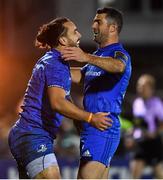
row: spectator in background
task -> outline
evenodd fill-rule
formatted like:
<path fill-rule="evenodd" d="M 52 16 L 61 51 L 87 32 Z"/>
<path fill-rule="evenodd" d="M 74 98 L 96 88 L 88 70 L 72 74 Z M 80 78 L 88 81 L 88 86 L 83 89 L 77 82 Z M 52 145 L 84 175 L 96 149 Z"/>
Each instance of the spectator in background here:
<path fill-rule="evenodd" d="M 149 165 L 153 166 L 154 174 L 155 174 L 155 178 L 159 178 L 163 179 L 163 168 L 162 164 L 163 156 L 163 151 L 161 137 L 160 135 L 163 130 L 163 104 L 160 98 L 156 96 L 154 96 L 155 90 L 155 81 L 154 77 L 148 74 L 145 74 L 141 75 L 137 82 L 137 90 L 138 96 L 133 103 L 133 111 L 135 128 L 133 132 L 133 136 L 135 140 L 135 147 L 134 158 L 131 162 L 131 166 L 132 178 L 141 178 L 145 165 Z"/>

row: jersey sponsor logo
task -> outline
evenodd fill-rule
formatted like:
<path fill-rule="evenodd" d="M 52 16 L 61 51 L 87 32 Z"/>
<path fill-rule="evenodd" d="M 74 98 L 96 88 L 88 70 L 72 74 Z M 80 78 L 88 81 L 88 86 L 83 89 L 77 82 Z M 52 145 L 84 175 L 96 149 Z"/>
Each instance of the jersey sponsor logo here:
<path fill-rule="evenodd" d="M 89 71 L 87 71 L 86 74 L 86 76 L 100 76 L 101 74 L 100 70 L 99 72 Z"/>
<path fill-rule="evenodd" d="M 119 58 L 124 59 L 126 62 L 128 59 L 128 58 L 123 52 L 119 51 L 115 51 L 114 58 L 118 59 Z"/>
<path fill-rule="evenodd" d="M 45 144 L 41 144 L 38 149 L 37 152 L 44 152 L 48 149 L 47 148 Z"/>

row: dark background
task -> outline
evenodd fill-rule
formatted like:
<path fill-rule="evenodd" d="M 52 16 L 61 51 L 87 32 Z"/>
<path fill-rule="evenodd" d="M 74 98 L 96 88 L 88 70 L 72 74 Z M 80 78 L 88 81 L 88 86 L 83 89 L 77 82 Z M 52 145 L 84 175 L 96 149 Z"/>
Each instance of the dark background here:
<path fill-rule="evenodd" d="M 23 96 L 27 82 L 30 77 L 33 65 L 43 53 L 41 51 L 34 47 L 35 36 L 40 26 L 58 16 L 66 16 L 73 20 L 77 24 L 79 32 L 83 35 L 81 43 L 81 47 L 88 52 L 92 52 L 96 49 L 96 45 L 92 40 L 91 24 L 97 8 L 105 5 L 109 5 L 117 8 L 123 11 L 124 15 L 124 27 L 120 39 L 121 41 L 129 52 L 132 58 L 133 71 L 130 83 L 126 97 L 126 100 L 135 93 L 135 84 L 138 77 L 143 73 L 149 73 L 155 76 L 157 80 L 157 91 L 162 97 L 163 82 L 162 84 L 163 76 L 162 70 L 163 62 L 162 54 L 163 46 L 163 0 L 121 0 L 120 2 L 117 0 L 107 0 L 103 1 L 93 0 L 86 1 L 74 0 L 34 0 L 36 1 L 28 0 L 0 0 L 0 105 L 3 112 L 12 110 L 19 99 Z"/>

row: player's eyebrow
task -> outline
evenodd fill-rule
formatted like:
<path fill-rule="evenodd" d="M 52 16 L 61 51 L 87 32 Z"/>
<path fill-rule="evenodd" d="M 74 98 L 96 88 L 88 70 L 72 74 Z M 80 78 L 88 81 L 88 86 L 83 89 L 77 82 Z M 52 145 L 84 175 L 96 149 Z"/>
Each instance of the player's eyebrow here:
<path fill-rule="evenodd" d="M 93 22 L 96 22 L 98 23 L 102 20 L 98 19 L 94 19 Z"/>

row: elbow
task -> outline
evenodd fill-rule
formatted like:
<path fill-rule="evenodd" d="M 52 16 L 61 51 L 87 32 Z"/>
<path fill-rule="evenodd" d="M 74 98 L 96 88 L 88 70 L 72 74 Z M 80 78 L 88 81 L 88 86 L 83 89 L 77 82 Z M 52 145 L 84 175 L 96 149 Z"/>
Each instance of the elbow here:
<path fill-rule="evenodd" d="M 121 67 L 120 65 L 119 72 L 122 73 L 125 71 L 125 66 L 123 64 Z"/>
<path fill-rule="evenodd" d="M 57 103 L 56 102 L 52 102 L 51 105 L 51 107 L 52 111 L 56 112 L 57 111 L 58 112 L 59 107 Z"/>
<path fill-rule="evenodd" d="M 123 73 L 125 70 L 125 64 L 121 62 L 120 62 L 118 66 L 117 72 L 118 71 L 119 73 Z"/>

